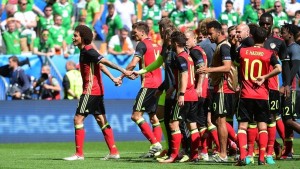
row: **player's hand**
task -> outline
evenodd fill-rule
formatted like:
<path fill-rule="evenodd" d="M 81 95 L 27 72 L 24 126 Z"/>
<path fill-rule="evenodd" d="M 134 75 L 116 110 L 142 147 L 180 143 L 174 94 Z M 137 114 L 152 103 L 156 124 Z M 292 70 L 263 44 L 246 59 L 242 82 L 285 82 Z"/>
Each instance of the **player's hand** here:
<path fill-rule="evenodd" d="M 132 71 L 126 70 L 122 73 L 127 77 L 128 77 L 132 75 L 134 73 Z"/>
<path fill-rule="evenodd" d="M 137 77 L 141 74 L 137 71 L 133 71 L 132 74 Z"/>
<path fill-rule="evenodd" d="M 45 89 L 49 89 L 49 85 L 48 84 L 44 84 L 43 87 Z"/>
<path fill-rule="evenodd" d="M 184 105 L 184 96 L 179 96 L 178 99 L 178 105 L 179 107 L 183 107 Z"/>
<path fill-rule="evenodd" d="M 287 84 L 284 88 L 284 96 L 285 98 L 289 98 L 290 96 L 291 91 L 290 90 L 290 86 L 288 85 Z"/>
<path fill-rule="evenodd" d="M 122 79 L 119 77 L 115 78 L 112 79 L 112 80 L 115 84 L 115 86 L 121 86 L 122 82 Z"/>
<path fill-rule="evenodd" d="M 265 77 L 264 76 L 260 76 L 259 78 L 258 76 L 255 82 L 256 84 L 260 86 L 264 83 L 265 79 Z"/>
<path fill-rule="evenodd" d="M 116 78 L 115 77 L 116 81 L 114 81 L 116 87 L 117 85 L 118 87 L 122 85 L 122 78 L 123 80 L 122 76 L 120 76 Z"/>
<path fill-rule="evenodd" d="M 12 95 L 17 98 L 21 98 L 21 94 L 22 96 L 21 92 L 16 92 Z"/>
<path fill-rule="evenodd" d="M 136 76 L 136 75 L 132 73 L 130 76 L 128 76 L 126 77 L 132 80 L 134 80 L 139 76 Z"/>
<path fill-rule="evenodd" d="M 202 96 L 202 88 L 200 88 L 198 89 L 197 87 L 196 92 L 199 98 L 200 97 Z"/>
<path fill-rule="evenodd" d="M 203 66 L 199 68 L 198 68 L 196 72 L 199 73 L 205 73 L 205 74 L 209 73 L 209 68 L 207 67 L 203 67 Z"/>

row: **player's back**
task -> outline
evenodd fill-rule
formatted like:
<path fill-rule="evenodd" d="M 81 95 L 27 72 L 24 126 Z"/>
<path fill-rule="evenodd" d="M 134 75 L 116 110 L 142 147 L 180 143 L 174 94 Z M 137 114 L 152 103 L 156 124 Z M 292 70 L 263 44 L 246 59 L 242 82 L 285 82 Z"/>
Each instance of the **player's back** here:
<path fill-rule="evenodd" d="M 272 51 L 261 47 L 249 47 L 247 48 L 241 48 L 240 53 L 240 66 L 241 88 L 241 98 L 245 98 L 260 99 L 267 100 L 268 98 L 268 82 L 266 81 L 260 86 L 256 84 L 256 78 L 269 73 L 270 69 L 270 60 L 273 53 Z"/>

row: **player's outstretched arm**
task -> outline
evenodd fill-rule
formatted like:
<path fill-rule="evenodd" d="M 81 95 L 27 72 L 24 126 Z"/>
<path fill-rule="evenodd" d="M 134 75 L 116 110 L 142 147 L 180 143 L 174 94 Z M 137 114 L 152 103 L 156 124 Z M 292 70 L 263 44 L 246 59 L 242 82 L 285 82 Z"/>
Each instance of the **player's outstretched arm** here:
<path fill-rule="evenodd" d="M 119 78 L 115 78 L 107 68 L 105 65 L 101 64 L 100 65 L 101 71 L 112 80 L 115 84 L 116 86 L 117 84 L 117 86 L 122 84 L 122 80 Z"/>
<path fill-rule="evenodd" d="M 115 69 L 121 72 L 126 76 L 128 76 L 132 75 L 132 71 L 129 71 L 121 67 L 110 61 L 105 58 L 103 58 L 100 60 L 100 64 L 101 63 L 113 69 Z"/>

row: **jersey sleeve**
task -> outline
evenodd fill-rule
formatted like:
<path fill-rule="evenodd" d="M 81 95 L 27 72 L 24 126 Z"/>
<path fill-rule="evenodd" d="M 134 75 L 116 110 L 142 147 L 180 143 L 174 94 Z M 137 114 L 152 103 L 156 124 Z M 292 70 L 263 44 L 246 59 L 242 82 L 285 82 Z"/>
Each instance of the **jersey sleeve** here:
<path fill-rule="evenodd" d="M 300 46 L 298 45 L 293 45 L 290 47 L 289 54 L 290 60 L 300 60 Z"/>
<path fill-rule="evenodd" d="M 177 67 L 180 73 L 187 71 L 188 71 L 188 64 L 185 58 L 178 56 L 180 57 L 176 57 L 176 61 Z"/>
<path fill-rule="evenodd" d="M 136 45 L 136 49 L 134 55 L 135 56 L 142 58 L 143 58 L 143 57 L 146 52 L 146 46 L 144 42 L 139 42 L 137 46 Z"/>
<path fill-rule="evenodd" d="M 90 49 L 89 51 L 88 49 L 88 54 L 89 58 L 88 58 L 90 62 L 99 64 L 101 59 L 104 58 L 103 56 L 99 54 L 96 50 L 92 49 Z"/>
<path fill-rule="evenodd" d="M 280 59 L 283 60 L 289 60 L 290 59 L 287 54 L 287 47 L 285 43 L 285 42 L 282 41 L 282 42 L 279 49 L 278 54 Z"/>
<path fill-rule="evenodd" d="M 220 48 L 220 53 L 223 61 L 227 61 L 227 60 L 231 61 L 230 48 L 230 46 L 226 44 L 223 44 Z"/>
<path fill-rule="evenodd" d="M 190 52 L 190 56 L 192 57 L 194 64 L 196 67 L 200 67 L 198 66 L 202 63 L 204 63 L 204 61 L 202 53 L 198 50 L 192 49 Z"/>
<path fill-rule="evenodd" d="M 270 64 L 273 66 L 277 65 L 275 64 L 280 64 L 275 55 L 276 54 L 272 54 L 271 58 L 270 59 Z"/>

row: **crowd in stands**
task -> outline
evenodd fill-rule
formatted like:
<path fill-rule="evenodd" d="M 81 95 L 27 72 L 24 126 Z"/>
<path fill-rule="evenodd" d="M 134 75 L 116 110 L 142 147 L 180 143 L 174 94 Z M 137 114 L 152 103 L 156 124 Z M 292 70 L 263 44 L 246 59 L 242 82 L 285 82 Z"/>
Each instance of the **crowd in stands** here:
<path fill-rule="evenodd" d="M 129 57 L 133 55 L 136 42 L 130 38 L 131 34 L 132 24 L 138 21 L 145 21 L 150 29 L 148 36 L 158 45 L 162 45 L 162 39 L 159 33 L 158 22 L 164 17 L 169 17 L 173 24 L 182 31 L 189 29 L 196 30 L 198 23 L 204 19 L 209 18 L 217 19 L 222 25 L 224 32 L 227 32 L 229 27 L 244 23 L 248 24 L 251 23 L 257 24 L 259 18 L 263 13 L 268 12 L 274 17 L 273 29 L 273 33 L 280 36 L 280 27 L 285 23 L 291 23 L 300 26 L 300 3 L 295 0 L 263 0 L 252 0 L 247 5 L 244 0 L 224 0 L 220 3 L 213 3 L 213 0 L 125 0 L 80 0 L 76 3 L 72 0 L 66 0 L 46 1 L 46 5 L 42 11 L 35 5 L 34 0 L 2 0 L 2 11 L 6 12 L 7 18 L 1 22 L 1 28 L 2 42 L 1 53 L 9 55 L 33 54 L 49 58 L 54 55 L 60 55 L 66 58 L 70 55 L 79 54 L 79 49 L 72 44 L 72 39 L 75 27 L 82 24 L 86 25 L 95 31 L 95 39 L 102 41 L 100 46 L 93 45 L 102 54 L 111 54 L 120 57 L 119 55 L 124 55 Z M 216 4 L 221 5 L 222 12 L 217 16 L 214 9 Z M 201 39 L 201 32 L 197 37 Z"/>
<path fill-rule="evenodd" d="M 215 13 L 213 0 L 135 0 L 103 0 L 99 1 L 93 0 L 80 0 L 76 2 L 69 0 L 46 1 L 47 4 L 42 11 L 35 5 L 33 0 L 2 0 L 2 11 L 6 12 L 7 18 L 1 24 L 3 45 L 2 49 L 2 53 L 9 54 L 14 54 L 31 53 L 43 56 L 60 55 L 67 57 L 71 54 L 78 54 L 79 50 L 72 45 L 73 29 L 80 24 L 85 24 L 94 29 L 98 33 L 102 34 L 100 38 L 102 45 L 97 47 L 100 53 L 104 54 L 108 53 L 116 55 L 130 55 L 133 53 L 131 44 L 136 44 L 129 39 L 132 24 L 138 21 L 146 21 L 151 29 L 149 35 L 156 44 L 161 45 L 161 39 L 158 28 L 158 21 L 163 17 L 169 17 L 176 26 L 183 30 L 188 28 L 195 29 L 198 22 L 206 18 L 215 18 L 222 24 L 228 27 L 242 23 L 258 23 L 258 19 L 261 14 L 265 12 L 270 12 L 274 18 L 274 27 L 279 27 L 285 23 L 293 23 L 299 26 L 300 12 L 300 3 L 295 0 L 265 0 L 263 4 L 260 0 L 251 0 L 250 4 L 245 4 L 243 0 L 222 0 L 221 7 L 222 11 L 218 17 Z M 96 25 L 100 18 L 104 18 L 101 27 Z M 128 35 L 125 39 L 126 31 Z"/>

